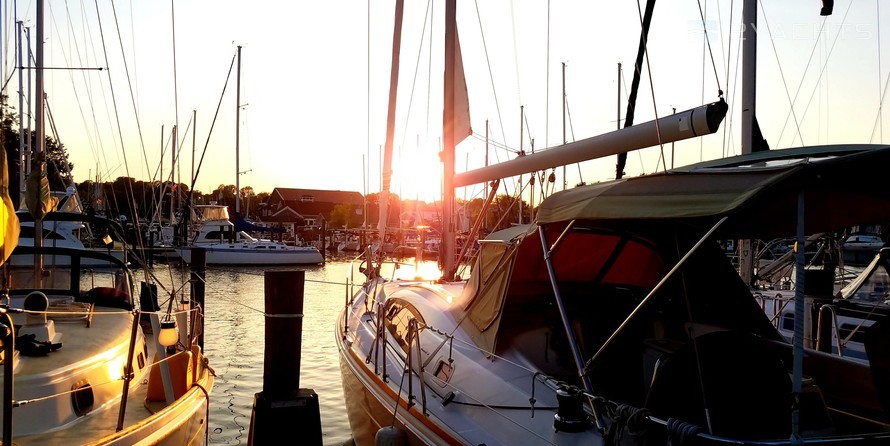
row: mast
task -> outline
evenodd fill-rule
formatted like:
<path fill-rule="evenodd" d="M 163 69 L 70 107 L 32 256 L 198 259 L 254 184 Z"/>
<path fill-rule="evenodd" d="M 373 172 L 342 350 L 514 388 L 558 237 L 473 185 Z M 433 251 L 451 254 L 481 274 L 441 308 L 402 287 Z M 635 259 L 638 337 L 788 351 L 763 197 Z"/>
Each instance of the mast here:
<path fill-rule="evenodd" d="M 389 190 L 391 185 L 392 167 L 392 156 L 394 133 L 394 127 L 397 93 L 399 69 L 399 60 L 404 0 L 397 0 L 395 8 L 390 85 L 385 146 L 383 158 L 381 189 L 379 197 L 379 218 L 378 225 L 379 235 L 382 251 L 385 238 L 385 233 L 388 220 L 388 212 Z"/>
<path fill-rule="evenodd" d="M 523 187 L 522 182 L 522 175 L 520 175 L 518 185 L 519 190 L 518 213 L 518 223 L 519 225 L 523 224 L 523 210 L 522 191 Z M 523 139 L 524 134 L 523 129 L 524 107 L 522 104 L 520 107 L 520 136 L 519 153 L 519 157 L 522 157 L 524 153 L 523 144 Z"/>
<path fill-rule="evenodd" d="M 562 112 L 562 122 L 563 144 L 566 144 L 567 140 L 566 131 L 566 110 L 567 106 L 566 101 L 566 94 L 565 75 L 566 65 L 564 61 L 562 64 L 562 103 L 563 107 Z M 567 190 L 567 170 L 565 164 L 563 167 L 563 190 Z"/>
<path fill-rule="evenodd" d="M 443 122 L 443 179 L 444 183 L 443 200 L 443 241 L 444 245 L 443 262 L 443 279 L 449 281 L 454 279 L 456 269 L 455 264 L 454 200 L 455 150 L 454 118 L 455 112 L 455 77 L 456 53 L 456 0 L 446 0 L 445 13 L 444 93 Z"/>
<path fill-rule="evenodd" d="M 626 111 L 625 127 L 631 127 L 634 123 L 635 104 L 639 86 L 642 68 L 642 63 L 646 52 L 647 42 L 647 38 L 654 10 L 655 0 L 647 0 L 646 7 L 642 21 L 642 28 L 638 51 L 636 58 L 634 70 L 634 76 L 632 80 L 631 89 L 628 101 L 628 107 Z M 618 153 L 618 160 L 616 166 L 616 179 L 623 179 L 625 164 L 626 166 L 627 152 Z"/>
<path fill-rule="evenodd" d="M 756 96 L 757 18 L 757 1 L 745 0 L 743 4 L 743 14 L 742 71 L 742 96 L 741 100 L 742 122 L 741 136 L 742 140 L 741 154 L 748 154 L 754 151 L 754 145 Z M 739 274 L 746 285 L 751 285 L 753 274 L 753 265 L 754 257 L 750 239 L 743 239 L 738 242 L 739 250 Z"/>
<path fill-rule="evenodd" d="M 177 190 L 175 173 L 176 173 L 177 150 L 178 150 L 177 144 L 178 132 L 177 133 L 178 126 L 174 124 L 172 131 L 172 141 L 173 141 L 171 153 L 171 176 L 170 199 L 169 205 L 170 209 L 169 220 L 171 227 L 174 225 L 175 209 L 175 197 L 178 192 Z"/>
<path fill-rule="evenodd" d="M 37 167 L 40 171 L 40 177 L 44 179 L 46 175 L 45 152 L 44 98 L 44 75 L 43 71 L 44 63 L 43 57 L 44 53 L 43 43 L 44 39 L 44 29 L 43 16 L 44 4 L 43 0 L 37 0 L 36 7 L 36 25 L 37 29 L 35 85 L 37 96 L 35 108 L 36 145 L 34 149 L 36 153 Z M 43 198 L 38 190 L 40 210 L 35 210 L 35 229 L 34 246 L 39 249 L 43 244 L 42 236 L 43 232 Z M 42 282 L 43 259 L 39 252 L 35 257 L 35 286 L 39 288 Z"/>
<path fill-rule="evenodd" d="M 26 165 L 22 162 L 25 156 L 25 142 L 24 121 L 25 115 L 24 111 L 23 66 L 22 56 L 23 50 L 22 46 L 23 40 L 23 21 L 17 22 L 18 64 L 19 102 L 19 150 L 16 162 L 19 167 L 18 185 L 19 189 L 15 195 L 14 204 L 18 210 L 22 201 L 22 195 L 25 190 L 25 178 L 31 167 Z"/>
<path fill-rule="evenodd" d="M 240 44 L 237 48 L 237 65 L 236 110 L 235 146 L 236 177 L 235 188 L 235 223 L 237 227 L 238 216 L 240 215 L 240 158 L 239 154 L 240 134 L 240 88 L 241 66 L 241 48 Z M 238 233 L 237 228 L 234 228 L 234 239 L 238 241 Z"/>

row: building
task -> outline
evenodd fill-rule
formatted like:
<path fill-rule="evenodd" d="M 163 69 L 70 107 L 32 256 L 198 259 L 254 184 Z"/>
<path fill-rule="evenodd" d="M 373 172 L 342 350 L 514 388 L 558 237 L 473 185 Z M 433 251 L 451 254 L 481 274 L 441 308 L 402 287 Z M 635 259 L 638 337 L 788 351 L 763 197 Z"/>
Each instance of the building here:
<path fill-rule="evenodd" d="M 364 221 L 364 197 L 358 192 L 348 191 L 284 188 L 277 187 L 271 193 L 259 212 L 260 221 L 264 226 L 283 227 L 292 235 L 298 232 L 305 232 L 320 229 L 323 223 L 329 226 L 332 213 L 338 205 L 345 205 L 349 207 L 349 220 L 345 223 L 349 228 L 360 227 Z"/>

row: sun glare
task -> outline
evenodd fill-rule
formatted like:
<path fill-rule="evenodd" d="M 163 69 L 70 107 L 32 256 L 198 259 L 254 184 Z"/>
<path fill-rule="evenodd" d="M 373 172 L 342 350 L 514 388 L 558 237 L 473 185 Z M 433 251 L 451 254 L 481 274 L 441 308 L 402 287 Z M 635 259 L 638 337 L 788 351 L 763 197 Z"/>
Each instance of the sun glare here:
<path fill-rule="evenodd" d="M 425 147 L 418 149 L 402 150 L 400 155 L 399 164 L 394 171 L 395 176 L 393 192 L 399 194 L 402 199 L 416 199 L 430 203 L 441 199 L 441 164 L 439 160 L 437 151 L 429 147 Z"/>

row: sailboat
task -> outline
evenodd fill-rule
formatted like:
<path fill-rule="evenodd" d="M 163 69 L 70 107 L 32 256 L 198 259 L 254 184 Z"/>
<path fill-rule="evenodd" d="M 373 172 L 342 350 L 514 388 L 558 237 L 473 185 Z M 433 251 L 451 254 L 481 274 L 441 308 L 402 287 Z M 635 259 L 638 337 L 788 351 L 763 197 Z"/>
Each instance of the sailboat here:
<path fill-rule="evenodd" d="M 186 245 L 174 247 L 175 252 L 187 263 L 192 263 L 192 249 L 201 247 L 206 253 L 206 264 L 211 265 L 316 265 L 325 263 L 324 256 L 319 249 L 313 246 L 302 246 L 288 245 L 282 242 L 266 239 L 258 239 L 251 236 L 231 222 L 226 205 L 198 205 L 188 211 L 196 215 L 191 219 L 192 227 Z M 241 220 L 240 212 L 241 204 L 239 181 L 240 109 L 240 88 L 241 46 L 237 46 L 238 65 L 236 105 L 236 135 L 235 142 L 236 164 L 236 223 Z"/>
<path fill-rule="evenodd" d="M 348 300 L 335 325 L 347 410 L 356 444 L 487 444 L 573 445 L 586 444 L 852 444 L 890 441 L 890 391 L 886 360 L 866 365 L 813 350 L 804 355 L 798 325 L 794 343 L 787 342 L 770 322 L 719 245 L 721 239 L 772 238 L 796 233 L 802 247 L 803 231 L 825 231 L 890 217 L 890 191 L 881 186 L 884 168 L 890 160 L 890 145 L 847 145 L 775 150 L 685 166 L 659 173 L 589 185 L 554 193 L 539 205 L 534 223 L 494 232 L 482 241 L 468 280 L 454 275 L 454 234 L 446 216 L 443 278 L 435 282 L 386 278 L 379 265 L 366 257 L 361 266 L 366 279 Z M 458 187 L 609 155 L 717 131 L 727 106 L 721 102 L 484 168 L 455 175 L 448 153 L 456 141 L 452 121 L 456 34 L 454 0 L 446 1 L 446 68 L 444 122 L 446 195 Z M 876 332 L 874 349 L 887 358 L 886 328 Z"/>
<path fill-rule="evenodd" d="M 42 241 L 44 245 L 80 250 L 89 250 L 109 254 L 123 262 L 128 262 L 129 248 L 124 240 L 123 229 L 119 222 L 104 217 L 86 214 L 75 188 L 71 186 L 64 192 L 51 192 L 55 202 L 54 211 L 43 216 Z M 20 226 L 19 246 L 35 246 L 36 229 L 34 218 L 28 209 L 21 209 L 15 212 Z M 8 260 L 15 265 L 33 265 L 34 256 L 16 254 Z M 68 258 L 63 257 L 58 259 L 52 258 L 44 259 L 51 265 L 57 265 Z M 102 234 L 92 232 L 93 228 L 102 228 Z M 91 242 L 88 247 L 84 242 L 84 237 Z M 83 236 L 89 232 L 89 237 Z"/>
<path fill-rule="evenodd" d="M 203 351 L 203 311 L 200 300 L 192 300 L 181 291 L 171 293 L 165 310 L 161 310 L 147 273 L 139 298 L 130 266 L 106 252 L 53 245 L 36 236 L 34 246 L 18 245 L 8 238 L 8 226 L 4 230 L 2 266 L 4 297 L 0 310 L 3 397 L 0 406 L 2 444 L 178 445 L 208 443 L 208 409 L 215 376 Z M 43 98 L 43 0 L 37 3 L 36 97 Z M 0 190 L 4 204 L 2 225 L 15 225 L 17 221 L 9 214 L 8 175 L 4 151 L 0 172 Z M 36 107 L 38 143 L 35 155 L 42 154 L 44 109 L 42 98 Z M 44 215 L 31 205 L 35 228 L 40 235 Z M 20 265 L 7 260 L 18 255 L 31 257 L 35 261 Z"/>

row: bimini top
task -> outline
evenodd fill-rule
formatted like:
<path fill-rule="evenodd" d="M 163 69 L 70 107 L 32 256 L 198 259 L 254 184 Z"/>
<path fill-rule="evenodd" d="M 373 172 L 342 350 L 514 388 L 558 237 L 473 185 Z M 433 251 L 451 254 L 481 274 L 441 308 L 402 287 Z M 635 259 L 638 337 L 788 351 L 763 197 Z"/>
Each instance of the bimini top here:
<path fill-rule="evenodd" d="M 542 202 L 537 212 L 537 224 L 544 224 L 574 220 L 648 220 L 681 219 L 711 224 L 723 216 L 733 216 L 722 228 L 721 234 L 766 239 L 795 233 L 798 192 L 803 191 L 805 198 L 805 229 L 807 233 L 823 232 L 890 218 L 890 189 L 886 185 L 887 166 L 890 161 L 890 145 L 833 145 L 768 151 L 710 161 L 675 169 L 662 173 L 584 186 L 557 193 Z"/>

